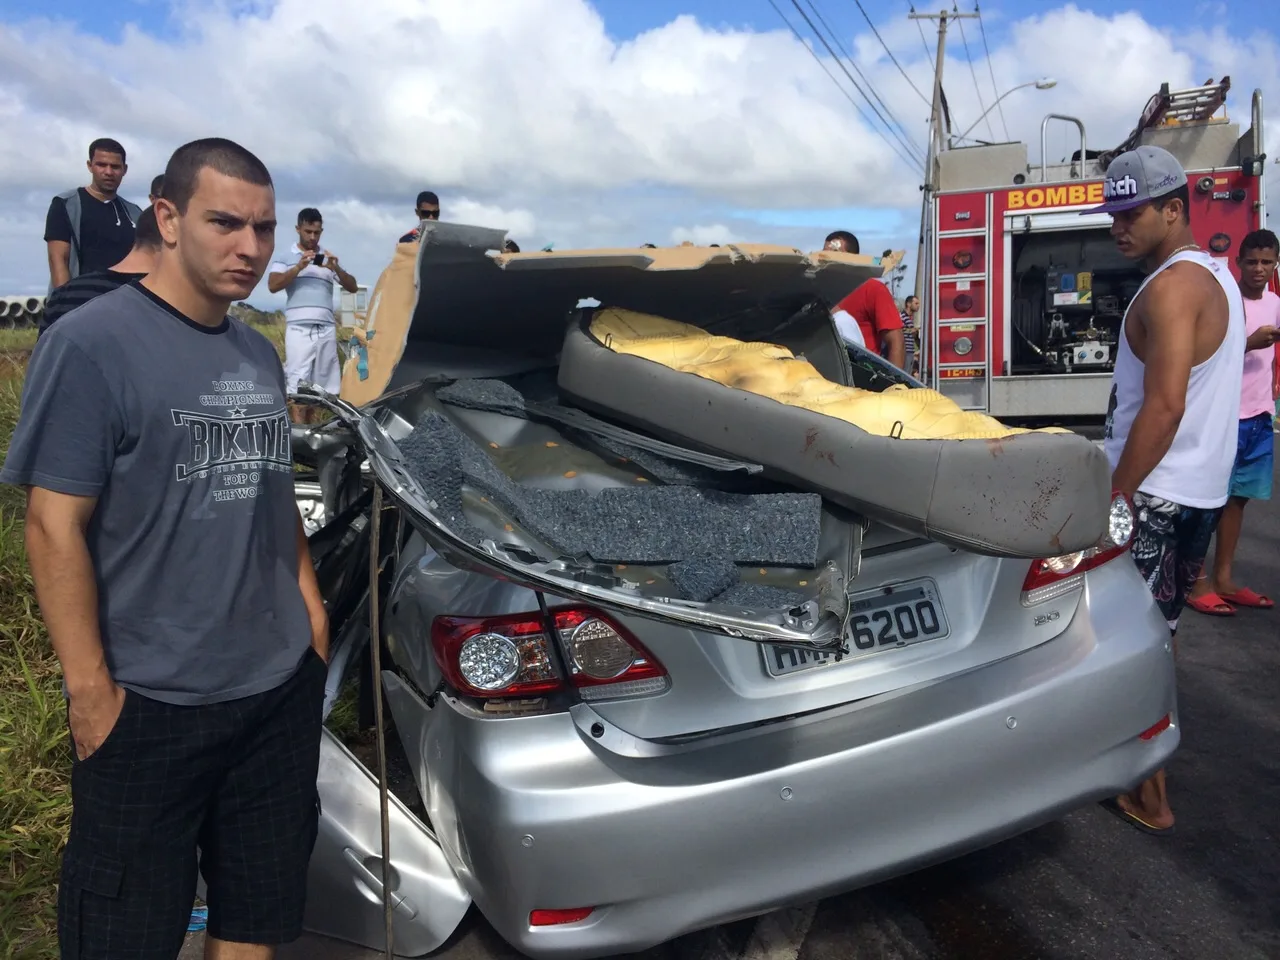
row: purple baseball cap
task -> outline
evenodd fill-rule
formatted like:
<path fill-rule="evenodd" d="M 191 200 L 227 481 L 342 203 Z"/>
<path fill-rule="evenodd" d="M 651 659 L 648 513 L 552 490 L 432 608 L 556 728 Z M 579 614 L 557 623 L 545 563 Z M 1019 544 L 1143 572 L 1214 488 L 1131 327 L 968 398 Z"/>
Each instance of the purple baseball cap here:
<path fill-rule="evenodd" d="M 1177 190 L 1188 182 L 1185 172 L 1176 158 L 1169 152 L 1156 146 L 1144 145 L 1119 155 L 1108 166 L 1104 181 L 1104 203 L 1086 210 L 1081 214 L 1122 212 L 1133 209 Z"/>

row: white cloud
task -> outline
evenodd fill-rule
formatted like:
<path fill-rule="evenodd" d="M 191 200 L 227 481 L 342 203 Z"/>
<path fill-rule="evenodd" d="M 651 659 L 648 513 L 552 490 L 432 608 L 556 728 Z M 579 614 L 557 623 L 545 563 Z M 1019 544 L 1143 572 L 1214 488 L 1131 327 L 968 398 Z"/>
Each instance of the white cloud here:
<path fill-rule="evenodd" d="M 727 226 L 718 223 L 709 225 L 697 225 L 690 227 L 675 227 L 670 234 L 671 243 L 680 244 L 688 241 L 699 246 L 717 244 L 722 245 L 741 241 L 745 239 L 737 235 Z"/>
<path fill-rule="evenodd" d="M 276 0 L 271 4 L 216 0 L 171 7 L 174 30 L 164 40 L 129 28 L 113 43 L 49 20 L 0 24 L 0 236 L 0 292 L 43 291 L 46 275 L 40 229 L 50 195 L 85 178 L 84 149 L 96 135 L 116 135 L 130 151 L 124 195 L 138 198 L 179 142 L 213 133 L 238 139 L 268 162 L 276 181 L 284 244 L 297 208 L 314 204 L 326 214 L 326 240 L 363 282 L 373 283 L 396 238 L 413 224 L 412 203 L 419 189 L 437 190 L 447 219 L 505 228 L 524 246 L 638 245 L 647 240 L 763 240 L 817 246 L 831 227 L 860 228 L 843 213 L 811 228 L 743 220 L 733 211 L 850 208 L 879 211 L 865 220 L 884 223 L 886 210 L 902 211 L 903 235 L 874 242 L 914 252 L 919 178 L 857 114 L 783 25 L 763 32 L 708 26 L 687 15 L 629 40 L 616 41 L 588 0 L 511 0 L 503 4 L 448 0 Z M 1177 87 L 1230 71 L 1235 82 L 1233 116 L 1247 123 L 1247 93 L 1260 84 L 1280 103 L 1279 52 L 1273 35 L 1199 37 L 1157 28 L 1136 12 L 1102 16 L 1070 4 L 1015 19 L 987 13 L 997 91 L 1049 74 L 1059 81 L 1053 91 L 1018 90 L 1000 103 L 1012 137 L 1029 142 L 1032 162 L 1038 162 L 1040 119 L 1049 111 L 1081 117 L 1092 149 L 1121 141 L 1162 81 Z M 927 106 L 869 33 L 849 40 L 863 68 L 916 143 L 924 144 Z M 946 70 L 948 100 L 958 134 L 982 113 L 959 34 L 952 28 Z M 929 94 L 933 69 L 915 24 L 901 17 L 879 28 L 917 88 Z M 1053 160 L 1078 146 L 1070 126 L 1052 125 L 1048 143 Z M 994 101 L 986 63 L 974 64 L 985 107 Z M 1272 108 L 1268 152 L 1280 155 L 1280 118 Z M 969 51 L 981 57 L 980 35 L 969 20 Z M 991 129 L 1003 139 L 999 110 L 991 110 Z M 986 121 L 972 135 L 988 138 Z"/>

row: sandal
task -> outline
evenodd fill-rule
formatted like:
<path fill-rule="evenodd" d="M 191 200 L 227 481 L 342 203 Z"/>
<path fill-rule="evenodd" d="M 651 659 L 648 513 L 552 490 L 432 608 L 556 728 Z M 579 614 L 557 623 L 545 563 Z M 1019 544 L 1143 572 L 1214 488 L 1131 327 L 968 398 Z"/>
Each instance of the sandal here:
<path fill-rule="evenodd" d="M 1259 609 L 1270 609 L 1274 608 L 1274 602 L 1268 597 L 1258 594 L 1250 588 L 1245 587 L 1230 594 L 1223 594 L 1220 599 L 1224 601 L 1235 605 Z"/>
<path fill-rule="evenodd" d="M 1102 801 L 1100 805 L 1109 812 L 1143 832 L 1155 836 L 1167 836 L 1175 833 L 1176 824 L 1165 828 L 1158 828 L 1140 818 L 1136 815 L 1122 808 L 1113 797 Z"/>
<path fill-rule="evenodd" d="M 1210 616 L 1228 617 L 1234 615 L 1236 611 L 1224 598 L 1213 592 L 1210 592 L 1197 597 L 1188 598 L 1185 605 L 1199 613 Z"/>

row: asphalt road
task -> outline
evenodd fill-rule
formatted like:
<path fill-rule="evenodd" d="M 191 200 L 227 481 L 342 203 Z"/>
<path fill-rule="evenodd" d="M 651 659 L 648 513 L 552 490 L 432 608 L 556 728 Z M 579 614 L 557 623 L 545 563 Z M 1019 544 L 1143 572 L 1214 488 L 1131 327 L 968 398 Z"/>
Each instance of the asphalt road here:
<path fill-rule="evenodd" d="M 1098 807 L 1086 808 L 1014 840 L 890 882 L 811 905 L 685 937 L 635 957 L 641 960 L 1152 960 L 1273 960 L 1280 957 L 1280 751 L 1280 612 L 1240 611 L 1232 619 L 1209 618 L 1189 611 L 1183 616 L 1178 645 L 1182 747 L 1169 768 L 1170 796 L 1178 821 L 1174 837 L 1148 837 Z M 1280 596 L 1280 503 L 1251 504 L 1237 563 L 1238 580 L 1274 597 Z M 521 956 L 502 942 L 473 910 L 459 931 L 435 957 L 445 960 L 514 960 Z M 383 955 L 309 937 L 278 954 L 284 960 L 374 960 Z M 187 957 L 200 956 L 194 939 Z"/>

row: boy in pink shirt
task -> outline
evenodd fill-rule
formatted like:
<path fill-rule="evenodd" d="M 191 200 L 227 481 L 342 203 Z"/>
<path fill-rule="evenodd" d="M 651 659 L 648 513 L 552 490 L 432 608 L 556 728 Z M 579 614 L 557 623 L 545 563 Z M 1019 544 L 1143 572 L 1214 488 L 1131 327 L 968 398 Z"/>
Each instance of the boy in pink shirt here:
<path fill-rule="evenodd" d="M 1268 289 L 1280 258 L 1280 241 L 1272 231 L 1263 229 L 1250 233 L 1242 240 L 1236 262 L 1240 271 L 1240 289 L 1244 299 L 1247 341 L 1243 372 L 1237 455 L 1231 479 L 1230 495 L 1217 528 L 1212 576 L 1202 573 L 1186 604 L 1205 615 L 1234 616 L 1236 606 L 1272 610 L 1275 602 L 1247 587 L 1241 588 L 1232 581 L 1232 563 L 1242 527 L 1244 509 L 1248 500 L 1269 500 L 1271 496 L 1274 452 L 1274 421 L 1277 386 L 1277 354 L 1280 350 L 1280 296 Z"/>

